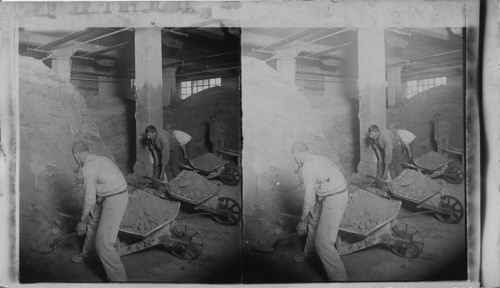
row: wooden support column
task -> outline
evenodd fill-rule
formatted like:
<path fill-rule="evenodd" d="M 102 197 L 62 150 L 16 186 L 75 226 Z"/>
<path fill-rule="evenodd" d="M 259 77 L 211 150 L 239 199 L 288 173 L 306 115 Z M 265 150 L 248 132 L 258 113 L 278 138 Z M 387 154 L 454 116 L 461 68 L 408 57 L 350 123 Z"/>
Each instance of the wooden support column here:
<path fill-rule="evenodd" d="M 144 143 L 145 129 L 148 125 L 153 125 L 158 129 L 163 129 L 163 104 L 162 93 L 163 89 L 162 78 L 162 63 L 161 28 L 135 28 L 135 66 L 136 100 L 136 110 L 135 114 L 136 122 L 136 162 L 134 166 L 134 174 L 137 176 L 147 175 L 152 176 L 153 168 L 150 158 L 150 153 Z"/>
<path fill-rule="evenodd" d="M 52 70 L 54 70 L 63 81 L 68 83 L 70 82 L 71 70 L 72 64 L 71 57 L 73 54 L 73 52 L 71 48 L 65 48 L 54 51 L 54 53 L 55 57 L 51 60 L 51 66 Z"/>
<path fill-rule="evenodd" d="M 172 105 L 178 102 L 179 98 L 178 93 L 177 95 L 176 73 L 177 67 L 166 67 L 163 71 L 163 107 L 167 106 Z"/>
<path fill-rule="evenodd" d="M 403 97 L 401 81 L 401 68 L 403 67 L 391 67 L 387 69 L 388 92 L 388 106 L 400 105 L 402 103 Z"/>
<path fill-rule="evenodd" d="M 357 33 L 358 37 L 358 71 L 359 75 L 358 82 L 359 104 L 360 138 L 360 162 L 358 165 L 358 174 L 364 174 L 375 175 L 377 166 L 375 155 L 369 144 L 368 127 L 374 124 L 386 128 L 386 92 L 385 69 L 385 52 L 384 29 L 378 28 L 359 28 Z"/>
<path fill-rule="evenodd" d="M 296 73 L 296 58 L 297 54 L 295 53 L 288 53 L 284 54 L 279 54 L 276 58 L 276 70 L 288 80 L 291 82 L 289 83 L 295 83 Z"/>

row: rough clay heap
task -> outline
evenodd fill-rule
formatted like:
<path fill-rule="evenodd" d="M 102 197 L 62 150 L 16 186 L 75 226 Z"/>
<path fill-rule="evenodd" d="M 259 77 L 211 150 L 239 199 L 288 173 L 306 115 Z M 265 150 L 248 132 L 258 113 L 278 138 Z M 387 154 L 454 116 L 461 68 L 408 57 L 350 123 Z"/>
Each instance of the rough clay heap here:
<path fill-rule="evenodd" d="M 352 231 L 360 234 L 364 234 L 383 222 L 390 219 L 398 213 L 399 209 L 399 201 L 389 200 L 355 186 L 351 186 L 349 190 L 349 197 L 347 206 L 342 220 L 340 226 L 341 229 Z"/>
<path fill-rule="evenodd" d="M 199 156 L 206 152 L 209 129 L 208 122 L 210 114 L 216 114 L 218 120 L 223 122 L 226 126 L 225 133 L 225 148 L 241 149 L 241 101 L 240 90 L 224 87 L 216 86 L 192 95 L 186 99 L 181 101 L 177 106 L 167 107 L 165 111 L 164 118 L 165 123 L 173 124 L 174 129 L 181 130 L 189 134 L 193 137 L 189 144 L 192 156 Z"/>
<path fill-rule="evenodd" d="M 439 183 L 420 173 L 414 170 L 406 169 L 397 177 L 389 183 L 389 187 L 392 193 L 410 198 L 414 200 L 419 202 L 441 190 L 441 187 Z"/>
<path fill-rule="evenodd" d="M 130 194 L 129 201 L 125 214 L 120 226 L 120 229 L 122 229 L 140 234 L 145 235 L 157 227 L 173 219 L 177 216 L 180 205 L 180 202 L 174 202 L 164 199 L 162 199 L 144 190 L 137 189 Z"/>
<path fill-rule="evenodd" d="M 192 171 L 185 170 L 180 173 L 172 180 L 167 183 L 167 189 L 171 195 L 198 203 L 204 200 L 213 195 L 217 194 L 219 190 L 218 185 L 208 180 L 202 176 Z"/>
<path fill-rule="evenodd" d="M 214 154 L 210 153 L 206 153 L 201 156 L 193 159 L 191 159 L 191 162 L 195 168 L 209 172 L 213 171 L 216 167 L 225 164 L 225 161 L 220 158 Z"/>
<path fill-rule="evenodd" d="M 436 170 L 441 165 L 447 164 L 449 162 L 447 158 L 436 152 L 432 151 L 420 157 L 414 159 L 415 163 L 420 167 L 432 170 Z"/>

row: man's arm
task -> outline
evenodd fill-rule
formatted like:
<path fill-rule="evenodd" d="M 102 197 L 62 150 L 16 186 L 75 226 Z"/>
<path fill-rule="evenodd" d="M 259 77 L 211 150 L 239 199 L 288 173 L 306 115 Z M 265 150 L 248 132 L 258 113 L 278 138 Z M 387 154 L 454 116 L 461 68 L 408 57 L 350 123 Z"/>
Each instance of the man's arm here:
<path fill-rule="evenodd" d="M 181 145 L 181 149 L 183 153 L 184 158 L 186 161 L 189 160 L 188 154 L 187 152 L 186 145 Z"/>
<path fill-rule="evenodd" d="M 414 158 L 413 157 L 410 145 L 405 143 L 405 146 L 408 153 L 408 157 L 410 158 Z"/>
<path fill-rule="evenodd" d="M 94 207 L 96 203 L 96 180 L 97 178 L 95 174 L 95 169 L 88 169 L 88 167 L 82 171 L 82 173 L 84 184 L 84 190 L 85 192 L 83 209 L 81 218 L 79 219 L 83 222 L 89 213 Z"/>
<path fill-rule="evenodd" d="M 304 191 L 304 201 L 302 214 L 301 219 L 302 222 L 306 221 L 310 211 L 312 210 L 314 206 L 316 201 L 315 196 L 314 186 L 315 182 L 313 172 L 306 168 L 302 167 L 302 172 Z"/>
<path fill-rule="evenodd" d="M 160 176 L 159 174 L 160 179 L 159 180 L 163 181 L 164 179 L 164 174 L 166 170 L 166 166 L 168 165 L 169 160 L 170 142 L 168 138 L 164 136 L 162 136 L 161 141 L 162 141 L 161 145 L 162 145 L 161 149 L 162 153 L 161 158 L 162 156 L 161 163 L 161 167 Z"/>
<path fill-rule="evenodd" d="M 384 166 L 383 179 L 386 179 L 389 166 L 392 161 L 393 151 L 393 144 L 390 138 L 386 137 L 384 137 L 383 140 L 385 145 L 384 152 L 385 155 L 384 160 Z"/>

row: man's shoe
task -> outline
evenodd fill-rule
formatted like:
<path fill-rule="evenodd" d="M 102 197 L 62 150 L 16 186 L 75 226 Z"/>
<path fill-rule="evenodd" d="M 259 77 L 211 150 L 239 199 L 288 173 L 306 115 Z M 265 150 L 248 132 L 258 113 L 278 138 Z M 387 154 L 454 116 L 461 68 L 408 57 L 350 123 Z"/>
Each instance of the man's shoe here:
<path fill-rule="evenodd" d="M 307 256 L 302 253 L 301 253 L 299 254 L 298 254 L 293 257 L 293 261 L 296 262 L 300 263 L 301 262 L 312 260 L 316 258 L 313 254 L 313 256 Z"/>
<path fill-rule="evenodd" d="M 87 257 L 82 256 L 82 254 L 77 254 L 79 255 L 76 255 L 70 260 L 75 263 L 79 263 L 83 262 L 87 259 L 89 258 Z"/>

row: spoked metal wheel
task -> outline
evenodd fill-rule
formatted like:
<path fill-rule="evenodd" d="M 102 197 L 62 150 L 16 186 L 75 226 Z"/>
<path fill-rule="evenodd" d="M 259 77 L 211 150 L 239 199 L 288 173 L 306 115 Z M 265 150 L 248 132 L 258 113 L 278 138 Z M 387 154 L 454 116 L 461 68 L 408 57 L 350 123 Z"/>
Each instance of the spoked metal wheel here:
<path fill-rule="evenodd" d="M 194 260 L 198 258 L 201 254 L 203 249 L 203 242 L 200 234 L 193 228 L 189 226 L 185 225 L 176 225 L 171 231 L 171 240 L 166 243 L 162 244 L 171 251 L 173 255 L 180 259 L 189 260 Z"/>
<path fill-rule="evenodd" d="M 221 173 L 220 178 L 221 182 L 226 185 L 235 186 L 239 184 L 241 180 L 241 175 L 237 169 L 233 167 L 226 167 Z"/>
<path fill-rule="evenodd" d="M 228 226 L 233 226 L 237 225 L 240 221 L 242 216 L 242 210 L 240 205 L 234 200 L 230 198 L 226 197 L 219 197 L 218 202 L 216 209 L 228 213 L 228 216 L 224 216 L 215 214 L 213 216 L 214 220 L 220 224 Z"/>
<path fill-rule="evenodd" d="M 450 212 L 446 214 L 437 212 L 435 215 L 438 220 L 444 223 L 451 224 L 456 224 L 460 222 L 464 215 L 464 210 L 463 206 L 460 201 L 456 198 L 452 196 L 448 195 L 444 195 L 440 197 L 439 208 L 444 209 Z"/>
<path fill-rule="evenodd" d="M 397 255 L 408 259 L 412 259 L 418 257 L 421 253 L 423 249 L 423 239 L 420 232 L 414 227 L 406 223 L 399 223 L 393 227 L 391 233 L 393 239 L 392 240 L 390 245 L 390 249 Z"/>
<path fill-rule="evenodd" d="M 445 172 L 443 176 L 444 179 L 448 182 L 452 184 L 460 184 L 463 182 L 464 178 L 464 174 L 463 170 L 459 167 L 454 166 L 450 166 Z"/>

